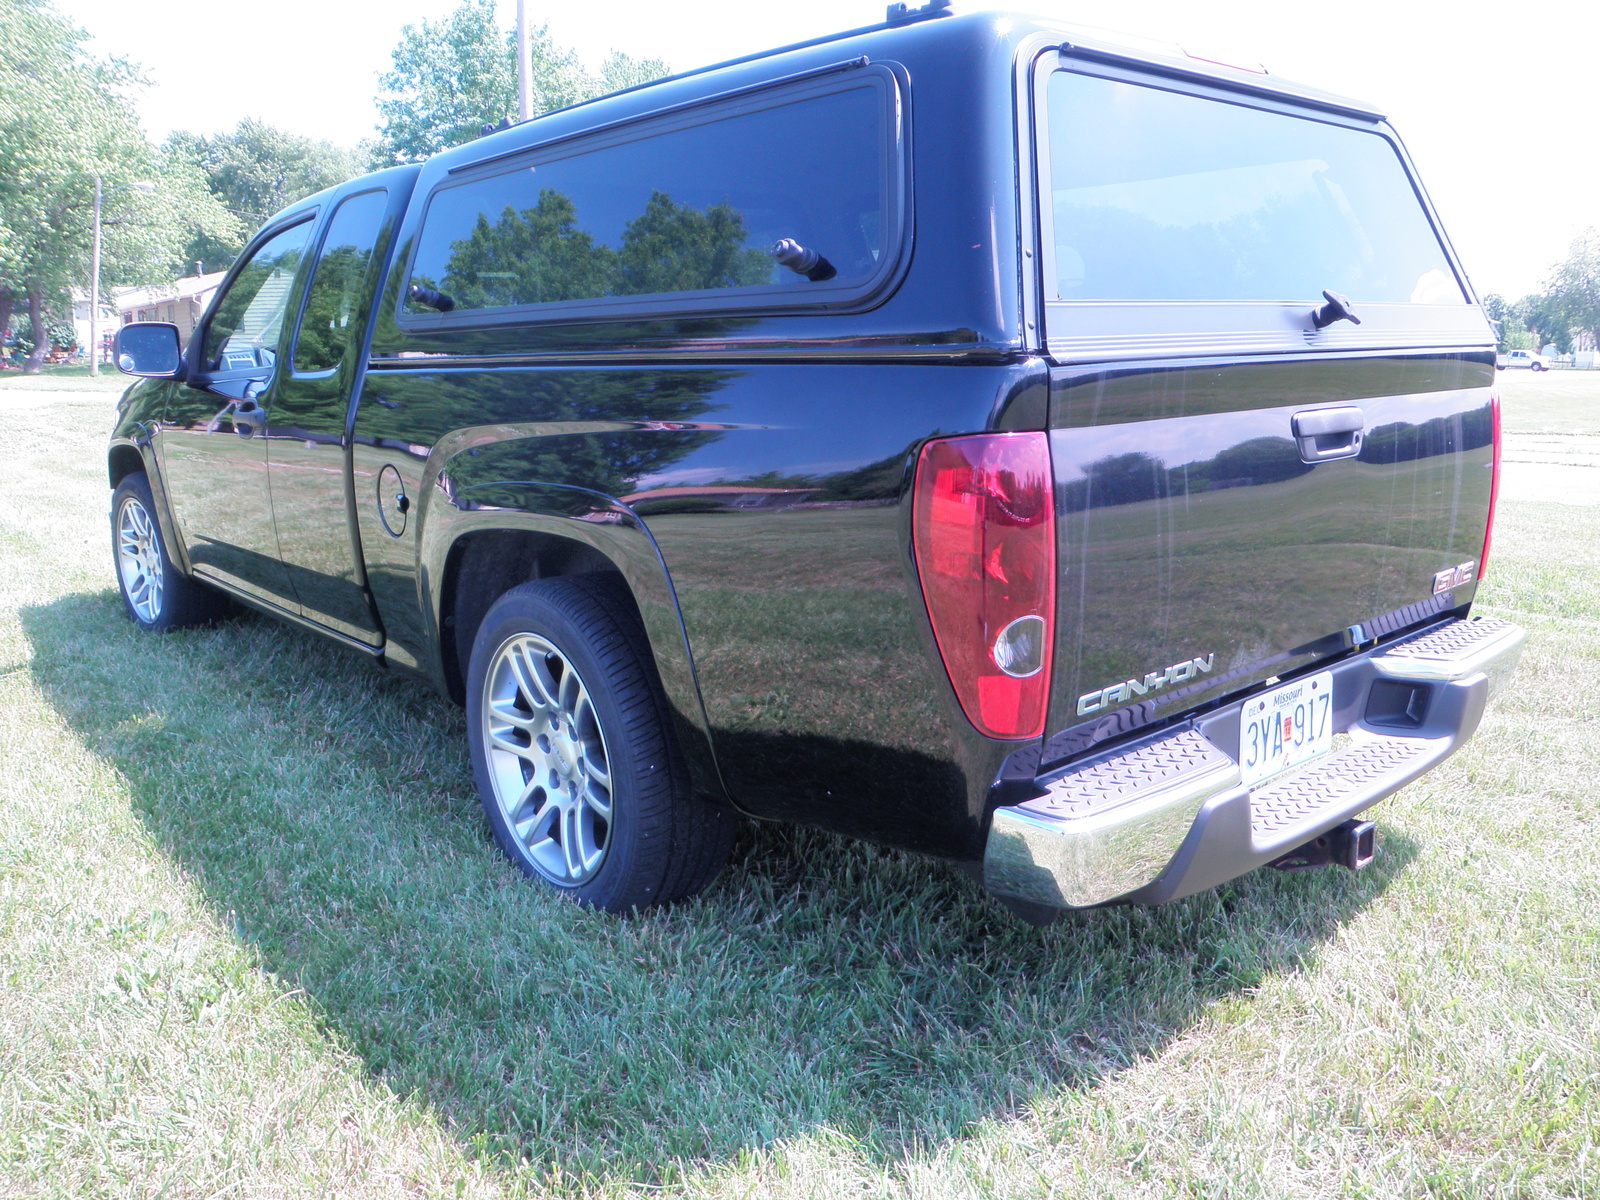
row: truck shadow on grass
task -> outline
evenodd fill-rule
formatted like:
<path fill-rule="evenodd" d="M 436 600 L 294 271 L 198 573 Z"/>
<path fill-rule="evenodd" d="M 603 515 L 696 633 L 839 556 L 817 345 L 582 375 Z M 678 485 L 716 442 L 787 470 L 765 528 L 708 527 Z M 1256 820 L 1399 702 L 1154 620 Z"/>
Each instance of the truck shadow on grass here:
<path fill-rule="evenodd" d="M 160 639 L 136 633 L 112 592 L 72 597 L 21 612 L 38 684 L 84 744 L 121 772 L 137 816 L 271 972 L 303 989 L 321 1024 L 390 1087 L 427 1105 L 467 1148 L 518 1174 L 558 1169 L 594 1179 L 666 1183 L 754 1148 L 825 1138 L 882 1165 L 935 1150 L 984 1119 L 1012 1116 L 1067 1089 L 1086 1089 L 1168 1046 L 1218 1001 L 1314 961 L 1320 945 L 1377 896 L 1418 851 L 1410 839 L 1388 830 L 1377 865 L 1363 874 L 1259 872 L 1224 889 L 1156 910 L 1110 909 L 1076 914 L 1043 931 L 1020 925 L 951 867 L 799 828 L 753 827 L 743 835 L 731 866 L 705 896 L 668 910 L 625 919 L 580 910 L 529 885 L 493 848 L 473 795 L 458 709 L 313 637 L 252 616 Z"/>

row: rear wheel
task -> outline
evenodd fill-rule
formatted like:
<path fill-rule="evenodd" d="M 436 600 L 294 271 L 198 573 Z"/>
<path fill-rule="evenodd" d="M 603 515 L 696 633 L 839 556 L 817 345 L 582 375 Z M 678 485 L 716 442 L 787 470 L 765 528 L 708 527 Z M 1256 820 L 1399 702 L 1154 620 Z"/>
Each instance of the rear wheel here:
<path fill-rule="evenodd" d="M 146 475 L 139 471 L 124 477 L 113 493 L 111 516 L 113 555 L 119 588 L 128 616 L 145 631 L 159 632 L 211 622 L 226 614 L 231 606 L 226 597 L 177 571 L 166 548 Z"/>
<path fill-rule="evenodd" d="M 666 903 L 698 892 L 716 876 L 729 852 L 737 819 L 692 796 L 642 632 L 614 591 L 596 580 L 560 578 L 523 584 L 502 596 L 487 612 L 474 641 L 468 680 L 468 726 L 475 777 L 486 816 L 502 849 L 524 872 L 577 901 L 616 913 Z"/>

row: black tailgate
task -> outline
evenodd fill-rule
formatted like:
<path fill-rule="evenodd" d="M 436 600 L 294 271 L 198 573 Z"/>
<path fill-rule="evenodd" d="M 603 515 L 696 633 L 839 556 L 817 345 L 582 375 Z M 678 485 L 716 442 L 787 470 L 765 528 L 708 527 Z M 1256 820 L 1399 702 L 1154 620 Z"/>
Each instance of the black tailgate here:
<path fill-rule="evenodd" d="M 1060 760 L 1105 739 L 1259 683 L 1470 602 L 1476 582 L 1434 593 L 1435 573 L 1479 558 L 1491 486 L 1493 358 L 1483 353 L 1410 354 L 1058 370 L 1053 381 L 1050 434 L 1057 492 L 1059 581 L 1057 633 L 1045 762 Z M 1295 415 L 1354 408 L 1363 420 L 1361 449 L 1353 456 L 1308 464 L 1294 435 Z"/>

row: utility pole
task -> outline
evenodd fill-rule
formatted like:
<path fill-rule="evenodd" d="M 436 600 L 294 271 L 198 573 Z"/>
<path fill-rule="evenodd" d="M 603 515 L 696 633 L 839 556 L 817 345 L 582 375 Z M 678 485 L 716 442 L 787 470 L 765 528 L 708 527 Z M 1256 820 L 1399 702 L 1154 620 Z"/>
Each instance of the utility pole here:
<path fill-rule="evenodd" d="M 531 50 L 526 9 L 527 0 L 517 0 L 517 17 L 516 42 L 519 119 L 526 122 L 534 115 L 532 111 Z"/>
<path fill-rule="evenodd" d="M 98 327 L 101 266 L 102 224 L 102 179 L 95 173 L 94 181 L 89 330 L 89 375 L 97 377 L 99 372 L 99 338 Z M 135 181 L 112 189 L 112 191 L 130 190 L 147 193 L 155 191 L 157 185 L 149 181 Z"/>
<path fill-rule="evenodd" d="M 101 259 L 101 220 L 102 184 L 100 176 L 96 173 L 94 180 L 92 248 L 89 325 L 89 375 L 97 378 L 99 371 L 99 356 L 100 352 L 98 330 L 100 271 Z"/>

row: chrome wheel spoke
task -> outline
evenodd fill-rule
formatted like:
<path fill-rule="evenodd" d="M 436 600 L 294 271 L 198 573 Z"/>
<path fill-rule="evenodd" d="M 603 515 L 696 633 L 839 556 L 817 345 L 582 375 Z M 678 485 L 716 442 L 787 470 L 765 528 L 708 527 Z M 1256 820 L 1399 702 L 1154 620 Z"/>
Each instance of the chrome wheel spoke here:
<path fill-rule="evenodd" d="M 603 789 L 609 794 L 611 787 L 611 781 L 608 766 L 594 754 L 586 753 L 583 761 L 584 773 L 589 781 Z"/>
<path fill-rule="evenodd" d="M 559 687 L 558 706 L 564 718 L 576 724 L 579 710 L 587 705 L 587 695 L 576 673 L 569 668 L 563 674 Z"/>
<path fill-rule="evenodd" d="M 569 876 L 575 879 L 580 878 L 585 874 L 586 856 L 584 852 L 584 840 L 581 821 L 582 808 L 578 805 L 569 803 L 564 807 L 562 815 L 562 847 Z"/>
<path fill-rule="evenodd" d="M 609 788 L 601 785 L 591 777 L 580 790 L 580 796 L 584 804 L 600 819 L 610 822 L 612 810 Z"/>
<path fill-rule="evenodd" d="M 534 757 L 535 747 L 512 740 L 507 734 L 511 731 L 491 728 L 488 735 L 491 749 L 526 759 Z"/>
<path fill-rule="evenodd" d="M 533 832 L 548 823 L 548 818 L 559 809 L 559 802 L 553 797 L 546 794 L 542 802 L 535 805 L 528 804 L 542 790 L 534 780 L 525 791 L 520 805 L 522 816 L 518 819 L 514 819 L 514 827 L 519 838 L 526 844 L 530 843 Z"/>
<path fill-rule="evenodd" d="M 542 660 L 544 655 L 533 655 L 525 644 L 515 652 L 511 660 L 519 689 L 526 699 L 531 710 L 543 712 L 547 715 L 559 711 L 559 705 L 551 687 L 545 676 L 547 668 Z"/>

